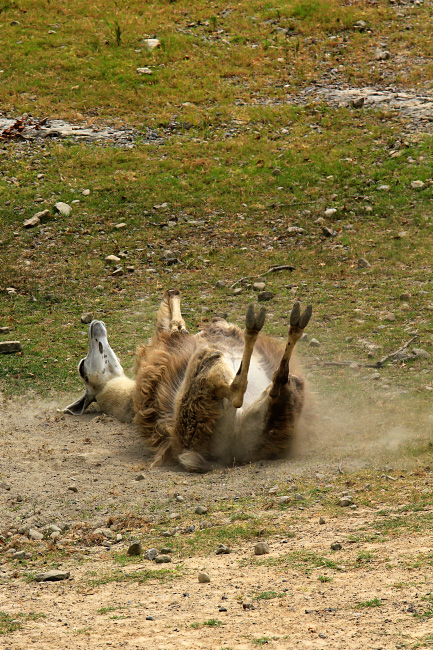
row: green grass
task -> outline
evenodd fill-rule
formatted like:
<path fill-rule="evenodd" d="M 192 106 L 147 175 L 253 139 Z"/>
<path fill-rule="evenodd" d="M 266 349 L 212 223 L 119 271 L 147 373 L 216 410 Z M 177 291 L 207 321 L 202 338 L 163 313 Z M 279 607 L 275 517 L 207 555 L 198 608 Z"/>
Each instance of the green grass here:
<path fill-rule="evenodd" d="M 383 604 L 382 600 L 376 597 L 373 598 L 373 599 L 358 603 L 356 606 L 358 608 L 373 608 L 382 606 Z"/>
<path fill-rule="evenodd" d="M 27 614 L 23 613 L 18 613 L 13 615 L 13 616 L 4 612 L 0 611 L 0 635 L 7 634 L 11 633 L 19 629 L 21 629 L 25 622 L 31 620 L 36 620 L 40 618 L 44 618 L 46 615 L 42 613 L 37 613 L 31 612 Z"/>

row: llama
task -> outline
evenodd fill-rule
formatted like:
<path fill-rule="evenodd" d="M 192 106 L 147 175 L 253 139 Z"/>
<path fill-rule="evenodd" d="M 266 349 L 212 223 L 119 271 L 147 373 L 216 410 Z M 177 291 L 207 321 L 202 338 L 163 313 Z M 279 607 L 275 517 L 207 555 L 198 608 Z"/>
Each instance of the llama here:
<path fill-rule="evenodd" d="M 108 343 L 105 326 L 99 321 L 92 321 L 89 332 L 89 355 L 81 360 L 78 369 L 86 385 L 86 394 L 65 410 L 71 414 L 82 414 L 90 403 L 95 400 L 103 411 L 125 421 L 134 419 L 155 455 L 152 467 L 175 461 L 191 472 L 205 472 L 211 469 L 213 463 L 228 465 L 285 457 L 292 451 L 305 401 L 305 387 L 303 378 L 289 372 L 289 365 L 294 348 L 311 318 L 311 305 L 301 314 L 298 301 L 291 311 L 288 339 L 285 347 L 274 339 L 259 334 L 266 320 L 264 307 L 256 313 L 252 304 L 246 311 L 245 331 L 221 318 L 214 318 L 195 335 L 188 333 L 180 310 L 180 291 L 170 289 L 165 294 L 158 313 L 156 332 L 150 344 L 141 346 L 137 351 L 135 381 L 128 379 Z"/>

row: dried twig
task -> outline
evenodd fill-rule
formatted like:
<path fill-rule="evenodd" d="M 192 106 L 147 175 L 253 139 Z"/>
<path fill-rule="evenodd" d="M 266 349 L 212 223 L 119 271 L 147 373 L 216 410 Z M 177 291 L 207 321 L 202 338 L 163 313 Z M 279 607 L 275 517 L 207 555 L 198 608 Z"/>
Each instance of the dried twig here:
<path fill-rule="evenodd" d="M 291 265 L 275 265 L 270 267 L 267 271 L 263 273 L 258 275 L 250 276 L 243 277 L 234 282 L 228 289 L 233 289 L 236 285 L 246 280 L 250 280 L 258 277 L 262 277 L 270 273 L 277 272 L 285 270 L 289 270 L 291 271 L 295 270 L 295 267 Z"/>
<path fill-rule="evenodd" d="M 367 365 L 366 367 L 380 368 L 389 360 L 393 358 L 399 353 L 403 351 L 414 341 L 419 338 L 419 335 L 415 335 L 401 347 L 397 350 L 396 351 L 385 356 L 374 364 Z"/>

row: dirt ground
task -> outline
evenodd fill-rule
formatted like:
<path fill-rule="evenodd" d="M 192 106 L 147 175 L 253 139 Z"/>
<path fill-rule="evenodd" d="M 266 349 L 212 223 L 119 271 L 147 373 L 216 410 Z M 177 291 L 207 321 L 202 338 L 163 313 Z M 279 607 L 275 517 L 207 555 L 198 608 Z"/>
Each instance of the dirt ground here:
<path fill-rule="evenodd" d="M 92 411 L 79 419 L 56 412 L 63 403 L 27 404 L 3 401 L 0 418 L 0 535 L 0 610 L 5 621 L 0 646 L 13 650 L 46 649 L 152 648 L 156 650 L 184 648 L 337 648 L 425 648 L 433 646 L 432 594 L 433 590 L 431 519 L 432 507 L 425 504 L 413 513 L 413 494 L 431 495 L 431 468 L 422 469 L 395 450 L 395 429 L 390 425 L 379 440 L 377 429 L 358 423 L 362 436 L 349 436 L 343 418 L 338 428 L 329 414 L 319 424 L 320 431 L 296 460 L 260 463 L 240 468 L 217 469 L 205 476 L 189 475 L 174 468 L 152 469 L 142 440 L 132 425 L 125 425 Z M 171 563 L 159 566 L 141 556 L 121 562 L 132 539 L 142 539 L 143 548 L 172 546 Z M 205 518 L 212 546 L 198 542 L 182 547 L 190 524 L 198 529 Z M 247 538 L 231 535 L 231 529 L 248 515 L 263 527 Z M 70 572 L 69 578 L 58 582 L 37 582 L 34 575 L 54 568 Z M 337 503 L 347 485 L 354 500 L 353 507 L 339 507 Z M 269 555 L 254 556 L 254 545 L 259 540 L 269 543 Z M 110 528 L 122 541 L 107 539 L 97 528 Z M 45 527 L 52 523 L 62 529 L 55 541 Z M 219 541 L 230 545 L 230 554 L 215 554 Z M 29 528 L 44 533 L 44 540 L 29 539 Z M 199 571 L 208 572 L 210 583 L 198 583 Z M 209 508 L 205 516 L 194 513 L 198 503 Z M 396 461 L 394 467 L 383 464 L 383 453 Z M 24 549 L 26 559 L 14 559 L 13 554 Z M 287 504 L 278 503 L 283 494 L 291 495 Z M 416 435 L 421 438 L 427 433 L 416 426 Z M 339 540 L 342 549 L 330 549 Z M 387 519 L 387 534 L 381 522 Z M 322 492 L 327 498 L 313 498 Z M 421 523 L 430 517 L 430 526 Z"/>

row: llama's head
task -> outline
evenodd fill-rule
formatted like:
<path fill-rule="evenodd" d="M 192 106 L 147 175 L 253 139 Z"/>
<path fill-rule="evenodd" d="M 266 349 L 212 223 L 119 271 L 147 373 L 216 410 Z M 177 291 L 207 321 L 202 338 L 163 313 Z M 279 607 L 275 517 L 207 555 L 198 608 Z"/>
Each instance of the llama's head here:
<path fill-rule="evenodd" d="M 99 396 L 106 392 L 107 384 L 113 380 L 118 378 L 125 377 L 122 367 L 115 354 L 108 343 L 106 327 L 102 321 L 94 320 L 90 323 L 89 332 L 89 347 L 87 356 L 80 361 L 78 365 L 78 371 L 85 384 L 86 389 L 84 394 L 75 402 L 66 407 L 63 411 L 75 415 L 82 415 L 87 408 L 92 402 L 97 401 Z"/>

